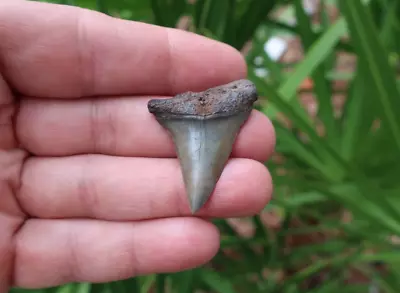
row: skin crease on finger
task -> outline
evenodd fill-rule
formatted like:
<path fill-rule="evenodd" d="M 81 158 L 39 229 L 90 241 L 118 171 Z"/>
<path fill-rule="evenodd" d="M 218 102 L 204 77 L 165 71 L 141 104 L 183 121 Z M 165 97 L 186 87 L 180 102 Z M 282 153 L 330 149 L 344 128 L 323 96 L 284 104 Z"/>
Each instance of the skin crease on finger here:
<path fill-rule="evenodd" d="M 29 1 L 0 1 L 0 70 L 13 92 L 26 96 L 39 103 L 44 112 L 62 99 L 74 99 L 79 106 L 78 98 L 89 96 L 101 97 L 126 95 L 130 97 L 149 95 L 171 95 L 188 90 L 200 90 L 246 76 L 245 63 L 241 55 L 229 46 L 189 33 L 121 20 L 69 6 L 54 5 Z M 43 150 L 52 149 L 49 138 L 36 136 L 23 131 L 30 125 L 48 125 L 44 128 L 30 128 L 35 132 L 50 133 L 54 122 L 68 124 L 74 116 L 64 117 L 64 121 L 52 121 L 54 112 L 35 122 L 28 107 L 27 116 L 17 116 L 18 130 L 12 129 L 12 118 L 16 108 L 11 104 L 12 98 L 4 80 L 0 77 L 0 232 L 0 293 L 7 292 L 8 283 L 12 278 L 15 282 L 11 285 L 42 288 L 70 281 L 106 281 L 131 276 L 136 273 L 143 274 L 162 271 L 175 271 L 200 265 L 211 259 L 218 249 L 219 241 L 218 232 L 214 226 L 200 219 L 188 218 L 151 220 L 131 223 L 70 219 L 28 219 L 21 228 L 25 215 L 13 194 L 24 184 L 19 180 L 26 152 L 18 149 L 20 140 L 13 133 L 20 134 L 24 144 L 44 155 Z M 255 127 L 261 117 L 259 113 L 249 120 L 248 131 L 243 131 L 243 139 L 238 139 L 237 154 L 251 157 L 252 150 L 256 159 L 265 158 L 266 152 L 260 144 L 266 137 L 250 141 L 252 135 L 257 135 Z M 87 146 L 71 145 L 62 155 L 88 151 Z M 96 142 L 97 148 L 110 151 L 114 147 L 107 148 L 109 137 L 105 137 L 105 143 L 100 139 Z M 267 199 L 266 195 L 247 212 L 253 213 L 258 211 Z M 73 133 L 62 133 L 64 141 L 72 140 Z M 172 148 L 170 142 L 168 152 L 160 154 L 165 157 L 171 156 Z M 151 157 L 158 153 L 161 149 L 152 149 Z M 129 154 L 126 147 L 119 152 Z"/>
<path fill-rule="evenodd" d="M 19 177 L 21 170 L 22 163 L 26 155 L 24 151 L 17 149 L 17 142 L 14 136 L 14 132 L 12 128 L 12 119 L 15 109 L 12 104 L 12 99 L 11 92 L 0 74 L 0 293 L 7 292 L 9 286 L 12 278 L 13 263 L 15 256 L 14 237 L 18 230 L 24 222 L 25 216 L 20 207 L 13 193 L 19 184 Z"/>

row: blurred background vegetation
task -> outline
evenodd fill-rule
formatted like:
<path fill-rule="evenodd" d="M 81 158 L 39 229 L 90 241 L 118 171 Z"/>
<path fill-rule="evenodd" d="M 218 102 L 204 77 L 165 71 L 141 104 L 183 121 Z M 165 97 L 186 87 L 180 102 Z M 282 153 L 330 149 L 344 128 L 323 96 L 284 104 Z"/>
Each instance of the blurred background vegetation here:
<path fill-rule="evenodd" d="M 267 164 L 272 174 L 275 187 L 273 199 L 258 216 L 244 219 L 215 220 L 222 234 L 221 249 L 217 256 L 206 266 L 180 273 L 142 276 L 128 280 L 103 284 L 68 284 L 61 287 L 42 290 L 12 290 L 16 292 L 212 292 L 228 293 L 241 292 L 311 293 L 320 292 L 367 293 L 400 292 L 400 197 L 400 128 L 399 63 L 400 43 L 400 1 L 394 0 L 302 0 L 62 0 L 45 1 L 94 9 L 116 17 L 189 30 L 229 44 L 241 51 L 247 60 L 250 79 L 256 84 L 261 98 L 257 108 L 273 121 L 277 134 L 276 153 Z"/>

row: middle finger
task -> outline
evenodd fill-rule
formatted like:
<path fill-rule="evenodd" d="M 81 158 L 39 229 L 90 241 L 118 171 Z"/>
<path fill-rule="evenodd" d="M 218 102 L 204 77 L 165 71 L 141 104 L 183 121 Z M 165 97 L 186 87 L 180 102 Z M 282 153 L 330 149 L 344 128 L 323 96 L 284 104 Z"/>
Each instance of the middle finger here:
<path fill-rule="evenodd" d="M 151 97 L 129 97 L 107 98 L 98 97 L 77 100 L 73 100 L 22 98 L 17 121 L 17 135 L 24 148 L 36 155 L 47 156 L 65 156 L 91 153 L 122 156 L 159 157 L 174 157 L 175 153 L 172 141 L 165 129 L 161 127 L 153 115 L 148 112 L 147 103 Z M 253 111 L 249 118 L 240 131 L 232 151 L 232 156 L 249 158 L 265 162 L 273 150 L 275 141 L 273 127 L 267 117 L 257 111 Z"/>

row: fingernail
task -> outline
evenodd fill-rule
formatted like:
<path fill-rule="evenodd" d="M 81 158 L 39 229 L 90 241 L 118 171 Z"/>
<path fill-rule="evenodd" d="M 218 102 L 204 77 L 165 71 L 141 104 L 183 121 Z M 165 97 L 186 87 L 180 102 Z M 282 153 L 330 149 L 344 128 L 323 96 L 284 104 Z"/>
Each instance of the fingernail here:
<path fill-rule="evenodd" d="M 193 214 L 203 207 L 211 195 L 231 153 L 234 142 L 241 127 L 249 117 L 253 104 L 258 99 L 255 85 L 249 80 L 242 79 L 206 90 L 202 92 L 188 92 L 177 95 L 170 99 L 154 99 L 149 101 L 148 109 L 156 118 L 159 123 L 171 134 L 181 166 L 185 187 L 191 210 Z"/>

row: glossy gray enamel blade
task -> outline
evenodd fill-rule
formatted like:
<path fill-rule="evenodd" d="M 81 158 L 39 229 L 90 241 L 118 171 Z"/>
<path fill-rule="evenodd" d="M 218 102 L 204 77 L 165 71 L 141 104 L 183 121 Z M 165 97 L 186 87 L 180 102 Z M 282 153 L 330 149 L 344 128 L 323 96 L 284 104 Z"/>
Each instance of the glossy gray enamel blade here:
<path fill-rule="evenodd" d="M 204 205 L 212 193 L 232 150 L 232 147 L 239 129 L 247 118 L 250 112 L 244 112 L 228 117 L 222 117 L 210 119 L 185 119 L 181 120 L 175 119 L 159 121 L 171 132 L 176 148 L 177 152 L 182 168 L 182 172 L 188 198 L 192 212 L 194 213 Z"/>
<path fill-rule="evenodd" d="M 200 209 L 211 195 L 229 157 L 236 137 L 241 127 L 251 113 L 253 103 L 257 100 L 257 93 L 254 84 L 248 80 L 239 80 L 227 84 L 212 88 L 202 92 L 188 92 L 180 94 L 170 99 L 154 99 L 148 102 L 149 112 L 154 114 L 161 125 L 168 130 L 174 141 L 177 153 L 182 169 L 185 186 L 191 209 L 193 213 Z"/>

